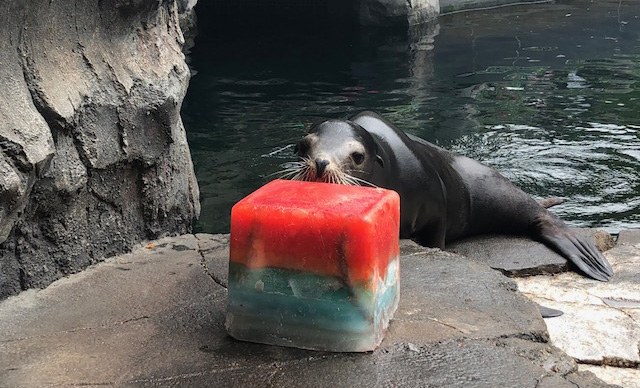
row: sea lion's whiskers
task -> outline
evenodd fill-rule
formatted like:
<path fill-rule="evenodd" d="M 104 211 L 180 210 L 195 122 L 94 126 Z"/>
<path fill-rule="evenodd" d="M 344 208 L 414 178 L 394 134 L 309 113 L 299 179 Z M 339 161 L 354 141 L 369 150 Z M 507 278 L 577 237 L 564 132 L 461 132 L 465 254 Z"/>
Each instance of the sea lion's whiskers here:
<path fill-rule="evenodd" d="M 341 171 L 340 171 L 338 175 L 339 181 L 340 184 L 347 185 L 352 185 L 352 184 L 348 178 L 348 175 Z"/>
<path fill-rule="evenodd" d="M 320 180 L 323 182 L 328 183 L 334 183 L 333 181 L 334 177 L 332 173 L 332 172 L 327 170 L 326 172 L 325 170 L 325 175 L 322 176 Z"/>
<path fill-rule="evenodd" d="M 350 178 L 349 179 L 353 181 L 352 185 L 368 186 L 370 187 L 379 188 L 378 186 L 374 184 L 363 179 L 362 179 L 350 174 L 352 172 L 359 172 L 356 170 L 345 170 L 347 171 L 343 173 Z"/>
<path fill-rule="evenodd" d="M 343 179 L 345 183 L 344 184 L 352 185 L 357 186 L 359 185 L 357 181 L 351 176 L 347 174 L 344 174 Z"/>
<path fill-rule="evenodd" d="M 306 181 L 309 181 L 311 176 L 311 173 L 309 168 L 303 168 L 299 174 L 297 175 L 297 179 L 294 180 Z"/>
<path fill-rule="evenodd" d="M 358 185 L 354 181 L 349 178 L 352 178 L 349 174 L 345 173 L 342 168 L 338 168 L 338 169 L 333 170 L 330 172 L 334 175 L 335 179 L 335 183 L 345 185 Z"/>
<path fill-rule="evenodd" d="M 296 168 L 297 169 L 287 169 L 278 171 L 268 175 L 270 177 L 276 175 L 278 176 L 275 178 L 283 179 L 290 179 L 292 175 L 293 176 L 299 173 L 300 169 Z"/>
<path fill-rule="evenodd" d="M 282 169 L 267 175 L 269 177 L 275 176 L 280 179 L 292 179 L 292 177 L 301 171 L 305 164 L 300 161 L 291 161 L 293 162 L 288 162 L 281 165 Z"/>
<path fill-rule="evenodd" d="M 352 176 L 350 177 L 354 179 L 354 180 L 362 185 L 371 187 L 375 188 L 379 188 L 380 187 L 366 180 Z"/>
<path fill-rule="evenodd" d="M 343 172 L 342 176 L 344 184 L 356 186 L 359 186 L 358 182 L 354 179 L 354 177 L 348 174 L 344 173 Z"/>
<path fill-rule="evenodd" d="M 311 159 L 306 157 L 298 161 L 288 163 L 291 167 L 292 174 L 287 174 L 283 176 L 283 178 L 292 180 L 301 181 L 309 181 L 311 177 L 311 173 L 313 168 L 311 164 Z M 287 171 L 286 169 L 282 171 Z"/>
<path fill-rule="evenodd" d="M 305 157 L 300 160 L 288 162 L 283 165 L 283 169 L 268 175 L 269 176 L 276 176 L 281 179 L 285 179 L 299 181 L 313 181 L 317 179 L 315 175 L 315 166 L 311 158 Z M 326 175 L 320 179 L 322 182 L 345 185 L 379 187 L 367 181 L 350 174 L 352 172 L 357 172 L 357 170 L 346 169 L 347 163 L 343 163 L 337 168 L 326 169 Z"/>
<path fill-rule="evenodd" d="M 337 184 L 348 185 L 358 185 L 353 183 L 353 182 L 349 180 L 350 175 L 346 173 L 344 168 L 346 164 L 345 163 L 341 163 L 336 169 L 332 169 L 331 172 L 335 177 L 335 183 Z"/>
<path fill-rule="evenodd" d="M 340 171 L 332 171 L 333 179 L 334 183 L 337 184 L 342 184 L 342 177 L 340 173 Z"/>
<path fill-rule="evenodd" d="M 310 175 L 308 166 L 302 166 L 295 175 L 290 178 L 291 180 L 295 180 L 300 181 L 309 180 L 306 178 Z"/>
<path fill-rule="evenodd" d="M 329 173 L 330 179 L 329 183 L 340 184 L 341 184 L 341 178 L 338 171 L 332 170 Z"/>

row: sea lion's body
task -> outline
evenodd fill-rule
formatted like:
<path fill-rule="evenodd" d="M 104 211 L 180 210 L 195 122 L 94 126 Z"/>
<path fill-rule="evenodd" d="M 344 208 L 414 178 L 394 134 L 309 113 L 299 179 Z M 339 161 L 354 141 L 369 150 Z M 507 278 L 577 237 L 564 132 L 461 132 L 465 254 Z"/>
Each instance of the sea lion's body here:
<path fill-rule="evenodd" d="M 391 189 L 399 193 L 401 200 L 401 237 L 414 239 L 425 246 L 444 248 L 447 242 L 474 235 L 487 233 L 528 234 L 550 246 L 577 265 L 585 274 L 600 280 L 607 280 L 613 273 L 606 260 L 590 241 L 573 233 L 563 222 L 493 169 L 474 160 L 445 150 L 422 139 L 406 134 L 373 112 L 362 112 L 346 120 L 329 120 L 315 126 L 298 145 L 298 152 L 310 169 L 300 177 L 307 180 L 323 180 L 327 172 L 351 175 L 376 186 Z"/>

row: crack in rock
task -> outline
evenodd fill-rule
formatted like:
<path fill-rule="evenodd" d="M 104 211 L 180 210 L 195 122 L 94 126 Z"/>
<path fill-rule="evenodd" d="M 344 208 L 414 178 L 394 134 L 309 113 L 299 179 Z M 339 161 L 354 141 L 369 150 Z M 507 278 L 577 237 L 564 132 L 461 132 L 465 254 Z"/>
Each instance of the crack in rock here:
<path fill-rule="evenodd" d="M 504 335 L 495 338 L 500 339 L 517 339 L 535 343 L 539 343 L 544 344 L 549 343 L 548 333 L 544 332 L 532 332 L 526 333 L 516 333 Z"/>
<path fill-rule="evenodd" d="M 225 289 L 227 289 L 227 286 L 223 280 L 213 274 L 209 269 L 207 265 L 206 260 L 203 249 L 200 243 L 201 241 L 198 236 L 194 234 L 193 236 L 195 237 L 197 245 L 197 250 L 200 256 L 200 264 L 203 268 L 207 276 L 209 276 L 215 283 L 219 285 Z"/>
<path fill-rule="evenodd" d="M 127 384 L 154 383 L 170 382 L 175 381 L 218 374 L 222 373 L 233 372 L 256 368 L 256 367 L 240 366 L 232 366 L 224 368 L 218 368 L 209 370 L 186 373 L 162 377 L 148 378 L 132 380 L 127 381 Z M 271 380 L 275 376 L 280 368 L 279 363 L 275 363 L 273 364 L 257 366 L 257 368 L 264 369 L 278 368 L 270 375 Z M 285 365 L 294 363 L 298 360 L 294 360 L 284 363 Z"/>
<path fill-rule="evenodd" d="M 448 327 L 455 330 L 464 335 L 466 335 L 470 334 L 470 331 L 466 330 L 463 330 L 453 325 L 449 324 L 437 319 L 438 318 L 428 318 L 431 320 L 443 326 Z"/>
<path fill-rule="evenodd" d="M 73 329 L 55 332 L 32 336 L 28 336 L 24 337 L 14 338 L 6 340 L 0 340 L 0 344 L 3 343 L 8 343 L 27 340 L 39 338 L 45 338 L 62 334 L 68 334 L 83 331 L 102 329 L 113 327 L 130 323 L 138 321 L 145 319 L 149 319 L 149 316 L 143 315 L 144 316 L 136 317 L 120 321 L 106 324 L 95 327 L 81 327 Z"/>

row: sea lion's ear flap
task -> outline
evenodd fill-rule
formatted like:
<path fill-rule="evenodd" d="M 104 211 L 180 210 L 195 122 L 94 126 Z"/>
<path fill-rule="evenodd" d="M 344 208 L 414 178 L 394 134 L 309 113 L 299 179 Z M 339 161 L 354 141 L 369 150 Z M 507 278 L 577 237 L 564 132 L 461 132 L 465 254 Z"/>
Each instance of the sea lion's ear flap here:
<path fill-rule="evenodd" d="M 304 132 L 307 134 L 311 133 L 312 128 L 316 125 L 318 124 L 316 123 L 305 123 L 303 124 L 304 130 Z"/>
<path fill-rule="evenodd" d="M 374 139 L 373 144 L 374 144 L 375 152 L 375 160 L 383 169 L 385 166 L 385 159 L 387 159 L 387 155 L 384 149 Z"/>
<path fill-rule="evenodd" d="M 312 133 L 315 128 L 316 127 L 323 123 L 327 121 L 327 119 L 323 118 L 319 119 L 318 119 L 310 123 L 308 122 L 303 124 L 305 133 L 308 134 Z"/>

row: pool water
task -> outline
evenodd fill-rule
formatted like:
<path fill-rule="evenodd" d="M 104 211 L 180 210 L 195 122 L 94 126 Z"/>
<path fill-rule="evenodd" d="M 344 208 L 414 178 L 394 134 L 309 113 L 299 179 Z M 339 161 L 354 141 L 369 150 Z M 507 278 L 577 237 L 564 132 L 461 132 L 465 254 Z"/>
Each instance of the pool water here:
<path fill-rule="evenodd" d="M 304 133 L 305 127 L 324 118 L 339 118 L 363 110 L 375 110 L 405 131 L 494 167 L 535 198 L 562 197 L 566 202 L 551 209 L 572 226 L 603 228 L 611 232 L 640 226 L 640 1 L 570 1 L 443 15 L 434 23 L 413 28 L 375 29 L 301 28 L 246 31 L 228 28 L 203 29 L 188 59 L 194 73 L 182 112 L 201 192 L 202 214 L 195 228 L 200 232 L 228 233 L 231 205 L 268 181 L 288 161 L 294 160 L 293 145 Z"/>

